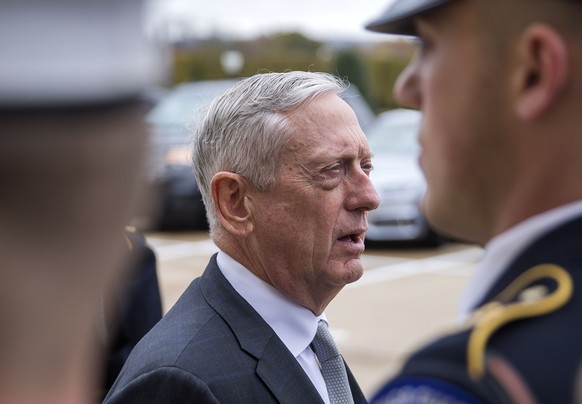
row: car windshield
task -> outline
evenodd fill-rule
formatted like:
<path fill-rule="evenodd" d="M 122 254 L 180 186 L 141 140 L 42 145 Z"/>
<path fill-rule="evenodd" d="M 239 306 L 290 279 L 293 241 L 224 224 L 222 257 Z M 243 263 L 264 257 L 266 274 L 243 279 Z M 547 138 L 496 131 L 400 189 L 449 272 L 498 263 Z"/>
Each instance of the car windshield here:
<path fill-rule="evenodd" d="M 378 121 L 374 122 L 367 128 L 366 133 L 371 150 L 376 154 L 417 154 L 419 150 L 419 145 L 417 140 L 418 122 L 413 120 L 401 121 L 396 121 L 392 119 L 378 119 Z"/>
<path fill-rule="evenodd" d="M 201 112 L 211 101 L 217 94 L 217 92 L 208 93 L 198 92 L 178 92 L 168 97 L 157 105 L 147 117 L 148 122 L 156 125 L 165 126 L 175 126 L 182 127 L 197 114 Z"/>

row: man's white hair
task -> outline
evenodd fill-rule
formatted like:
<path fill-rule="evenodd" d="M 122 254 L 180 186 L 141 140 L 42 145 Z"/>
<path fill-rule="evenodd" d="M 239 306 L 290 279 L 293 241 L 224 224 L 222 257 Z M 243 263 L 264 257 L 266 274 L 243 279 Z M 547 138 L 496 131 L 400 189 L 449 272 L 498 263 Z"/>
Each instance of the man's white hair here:
<path fill-rule="evenodd" d="M 196 127 L 193 134 L 192 159 L 197 182 L 201 192 L 206 210 L 211 232 L 215 230 L 219 225 L 215 212 L 210 190 L 211 180 L 216 173 L 222 171 L 238 173 L 260 190 L 272 189 L 280 177 L 281 158 L 293 133 L 287 114 L 303 106 L 318 96 L 325 93 L 341 94 L 347 88 L 347 84 L 338 78 L 326 73 L 293 71 L 282 73 L 263 73 L 242 80 L 232 88 L 216 98 L 209 106 Z"/>

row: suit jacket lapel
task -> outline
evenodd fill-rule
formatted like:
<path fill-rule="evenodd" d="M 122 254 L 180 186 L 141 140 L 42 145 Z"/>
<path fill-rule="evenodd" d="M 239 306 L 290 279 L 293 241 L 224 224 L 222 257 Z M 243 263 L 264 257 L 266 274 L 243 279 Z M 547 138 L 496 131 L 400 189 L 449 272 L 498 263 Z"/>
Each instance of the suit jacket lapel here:
<path fill-rule="evenodd" d="M 265 383 L 277 398 L 283 401 L 291 402 L 324 403 L 314 386 L 297 361 L 291 354 L 277 336 L 273 332 L 273 337 L 265 347 L 264 353 L 260 359 L 257 368 L 257 374 Z"/>
<path fill-rule="evenodd" d="M 323 402 L 317 391 L 297 361 L 271 328 L 249 304 L 234 289 L 222 274 L 216 263 L 216 254 L 211 259 L 200 281 L 201 290 L 207 301 L 217 312 L 231 328 L 239 342 L 242 349 L 257 359 L 257 375 L 267 386 L 280 402 L 290 401 L 312 403 L 318 403 Z"/>

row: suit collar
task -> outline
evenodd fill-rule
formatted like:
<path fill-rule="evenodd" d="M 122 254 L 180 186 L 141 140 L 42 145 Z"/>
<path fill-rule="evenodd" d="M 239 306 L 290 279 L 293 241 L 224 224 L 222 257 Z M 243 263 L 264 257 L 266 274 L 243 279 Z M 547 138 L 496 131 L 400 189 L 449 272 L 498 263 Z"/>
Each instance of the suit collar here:
<path fill-rule="evenodd" d="M 317 317 L 307 308 L 297 303 L 281 293 L 276 288 L 262 280 L 241 264 L 221 250 L 217 255 L 216 261 L 222 274 L 241 297 L 247 301 L 260 316 L 273 330 L 289 350 L 294 357 L 300 355 L 311 343 L 316 333 L 320 318 L 326 319 L 325 314 Z"/>
<path fill-rule="evenodd" d="M 200 280 L 201 291 L 209 305 L 220 315 L 229 326 L 236 337 L 242 349 L 257 359 L 257 374 L 280 401 L 295 401 L 289 399 L 295 397 L 299 401 L 314 403 L 322 401 L 317 391 L 297 361 L 269 326 L 249 304 L 238 294 L 222 274 L 216 262 L 216 254 L 211 259 Z"/>

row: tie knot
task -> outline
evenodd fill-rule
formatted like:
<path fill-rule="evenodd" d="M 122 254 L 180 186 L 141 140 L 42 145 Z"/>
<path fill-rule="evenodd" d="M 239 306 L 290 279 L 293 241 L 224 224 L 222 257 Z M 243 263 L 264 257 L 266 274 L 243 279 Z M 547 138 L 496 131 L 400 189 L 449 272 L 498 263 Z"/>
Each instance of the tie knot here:
<path fill-rule="evenodd" d="M 317 356 L 320 363 L 326 362 L 341 355 L 338 348 L 334 341 L 332 336 L 325 321 L 319 320 L 317 332 L 313 340 L 312 344 L 312 348 Z"/>

